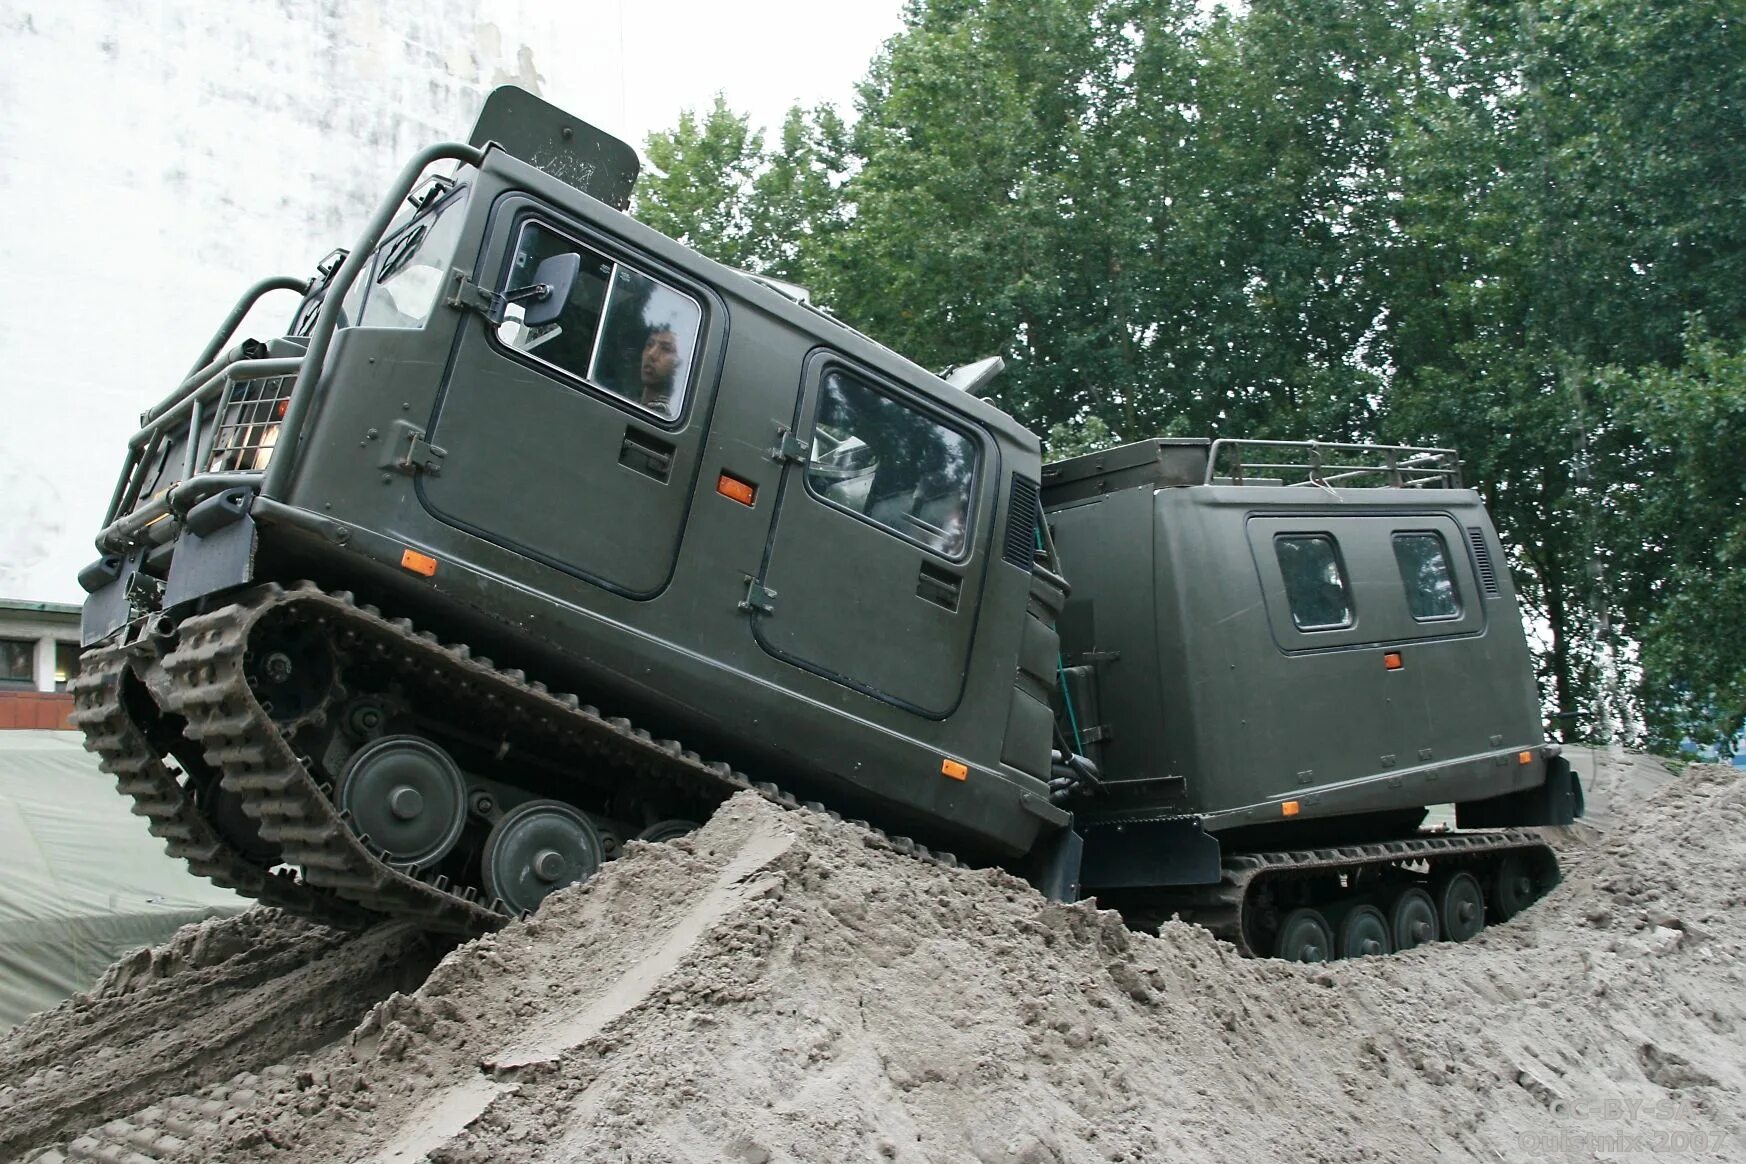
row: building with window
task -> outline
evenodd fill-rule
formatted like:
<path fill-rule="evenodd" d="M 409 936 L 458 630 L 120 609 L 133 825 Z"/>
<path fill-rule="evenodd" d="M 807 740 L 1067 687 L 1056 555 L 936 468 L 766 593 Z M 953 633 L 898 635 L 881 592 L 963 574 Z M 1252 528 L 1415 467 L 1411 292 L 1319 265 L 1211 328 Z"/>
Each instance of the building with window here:
<path fill-rule="evenodd" d="M 77 605 L 0 599 L 0 729 L 67 729 L 73 699 L 67 690 L 68 682 L 77 672 L 79 652 L 80 609 Z"/>

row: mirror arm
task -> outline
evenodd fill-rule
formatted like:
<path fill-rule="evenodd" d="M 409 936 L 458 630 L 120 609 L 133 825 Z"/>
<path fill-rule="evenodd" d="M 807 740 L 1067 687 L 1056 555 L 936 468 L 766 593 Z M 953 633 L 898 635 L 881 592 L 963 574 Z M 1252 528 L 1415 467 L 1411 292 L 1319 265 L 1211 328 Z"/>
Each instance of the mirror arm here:
<path fill-rule="evenodd" d="M 445 300 L 450 306 L 478 311 L 493 325 L 501 324 L 505 318 L 507 305 L 517 302 L 541 300 L 551 295 L 555 289 L 548 283 L 535 283 L 500 293 L 493 292 L 472 282 L 461 269 L 455 268 L 450 273 L 451 291 Z"/>
<path fill-rule="evenodd" d="M 541 300 L 551 295 L 554 289 L 552 285 L 547 283 L 535 283 L 507 291 L 499 297 L 504 304 L 519 302 L 525 300 Z"/>

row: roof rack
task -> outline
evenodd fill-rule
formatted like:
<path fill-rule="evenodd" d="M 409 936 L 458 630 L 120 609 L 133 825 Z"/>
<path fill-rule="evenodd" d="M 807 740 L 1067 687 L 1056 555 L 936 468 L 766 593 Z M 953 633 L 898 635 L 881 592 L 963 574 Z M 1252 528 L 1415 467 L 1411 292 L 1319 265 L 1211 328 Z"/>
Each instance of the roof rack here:
<path fill-rule="evenodd" d="M 1312 440 L 1300 441 L 1221 439 L 1213 441 L 1206 468 L 1206 483 L 1297 487 L 1392 488 L 1461 488 L 1460 458 L 1455 450 L 1369 443 L 1329 443 Z"/>

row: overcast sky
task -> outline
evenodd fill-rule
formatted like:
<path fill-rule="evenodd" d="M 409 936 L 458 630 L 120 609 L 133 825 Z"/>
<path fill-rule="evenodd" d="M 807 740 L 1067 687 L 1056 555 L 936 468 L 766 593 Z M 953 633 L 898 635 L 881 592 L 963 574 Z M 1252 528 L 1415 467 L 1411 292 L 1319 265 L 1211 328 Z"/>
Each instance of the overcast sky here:
<path fill-rule="evenodd" d="M 265 274 L 306 273 L 316 257 L 352 240 L 405 159 L 430 142 L 467 135 L 483 88 L 513 80 L 641 149 L 649 132 L 672 128 L 684 108 L 707 110 L 717 91 L 757 127 L 775 131 L 790 104 L 832 103 L 850 115 L 855 85 L 884 41 L 899 30 L 902 0 L 829 6 L 793 0 L 664 0 L 285 0 L 218 5 L 206 0 L 0 0 L 0 265 L 15 276 L 0 283 L 0 597 L 58 601 L 82 599 L 73 577 L 96 553 L 91 544 L 140 412 L 171 390 L 241 289 Z M 245 322 L 240 335 L 274 335 L 290 308 L 275 300 Z"/>
<path fill-rule="evenodd" d="M 682 0 L 653 4 L 609 0 L 596 6 L 603 35 L 585 54 L 594 68 L 560 68 L 549 52 L 535 63 L 549 96 L 562 106 L 567 98 L 578 103 L 573 112 L 641 147 L 649 132 L 675 126 L 682 109 L 706 110 L 719 90 L 735 111 L 750 114 L 753 127 L 775 132 L 788 108 L 796 102 L 809 107 L 826 101 L 851 114 L 854 89 L 880 45 L 900 28 L 901 0 L 863 0 L 829 5 L 803 0 L 738 0 L 734 3 Z"/>

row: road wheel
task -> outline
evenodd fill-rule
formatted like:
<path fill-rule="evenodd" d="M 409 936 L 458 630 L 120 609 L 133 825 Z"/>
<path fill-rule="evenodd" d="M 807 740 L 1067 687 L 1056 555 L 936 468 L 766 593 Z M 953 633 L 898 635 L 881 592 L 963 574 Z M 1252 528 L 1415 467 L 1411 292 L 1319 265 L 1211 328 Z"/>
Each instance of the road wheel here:
<path fill-rule="evenodd" d="M 410 735 L 385 736 L 359 750 L 350 761 L 335 793 L 335 804 L 349 815 L 354 830 L 389 855 L 393 863 L 429 867 L 442 859 L 457 844 L 466 821 L 467 793 L 464 776 L 449 754 L 433 741 Z"/>
<path fill-rule="evenodd" d="M 1389 905 L 1389 926 L 1395 951 L 1404 951 L 1435 941 L 1438 935 L 1437 909 L 1430 894 L 1419 885 L 1408 885 L 1397 891 Z"/>
<path fill-rule="evenodd" d="M 1520 854 L 1506 853 L 1494 870 L 1491 878 L 1490 913 L 1492 922 L 1508 921 L 1534 901 L 1537 895 L 1535 885 L 1526 861 Z"/>
<path fill-rule="evenodd" d="M 545 896 L 565 886 L 585 881 L 601 868 L 604 850 L 599 832 L 585 814 L 567 804 L 552 800 L 535 800 L 518 805 L 499 820 L 487 838 L 482 855 L 482 879 L 487 894 L 501 900 L 514 915 L 535 910 Z"/>
<path fill-rule="evenodd" d="M 1386 955 L 1393 951 L 1388 924 L 1381 911 L 1373 905 L 1364 904 L 1352 907 L 1340 921 L 1338 939 L 1338 953 L 1341 959 L 1375 955 Z"/>
<path fill-rule="evenodd" d="M 651 843 L 661 843 L 671 841 L 695 831 L 701 826 L 695 821 L 683 819 L 666 819 L 650 825 L 637 834 L 634 839 Z"/>
<path fill-rule="evenodd" d="M 1479 881 L 1468 871 L 1455 871 L 1440 877 L 1437 882 L 1436 900 L 1443 938 L 1450 941 L 1464 941 L 1478 934 L 1485 926 L 1485 900 Z"/>
<path fill-rule="evenodd" d="M 1293 962 L 1318 963 L 1330 960 L 1334 949 L 1333 935 L 1327 921 L 1318 909 L 1304 907 L 1292 910 L 1282 921 L 1275 944 L 1274 956 Z"/>

